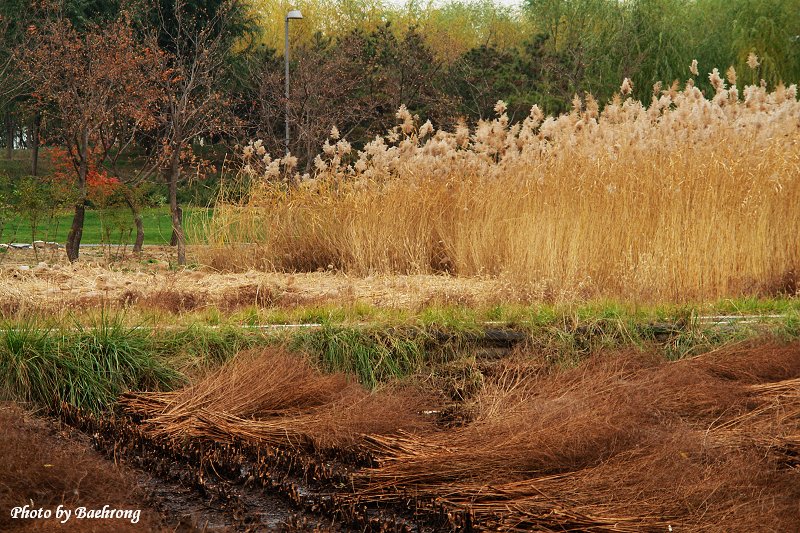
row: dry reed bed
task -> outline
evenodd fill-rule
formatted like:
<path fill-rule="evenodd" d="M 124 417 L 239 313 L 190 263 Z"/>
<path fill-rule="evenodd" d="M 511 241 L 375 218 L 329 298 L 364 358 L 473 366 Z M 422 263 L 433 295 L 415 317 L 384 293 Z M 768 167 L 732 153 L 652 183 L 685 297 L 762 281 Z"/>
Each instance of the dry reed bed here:
<path fill-rule="evenodd" d="M 448 272 L 460 276 L 490 275 L 510 280 L 516 287 L 543 298 L 561 300 L 601 296 L 676 301 L 796 290 L 800 213 L 795 207 L 800 199 L 800 107 L 795 86 L 768 91 L 760 86 L 735 87 L 714 76 L 717 93 L 706 98 L 690 80 L 685 87 L 656 88 L 650 105 L 619 96 L 601 110 L 592 97 L 576 98 L 572 112 L 558 117 L 544 117 L 536 106 L 523 122 L 511 125 L 500 101 L 496 120 L 480 122 L 473 131 L 462 125 L 451 132 L 434 129 L 428 122 L 420 126 L 403 107 L 398 114 L 400 125 L 355 153 L 347 141 L 334 139 L 326 143 L 311 175 L 300 176 L 291 157 L 273 161 L 258 141 L 245 148 L 245 173 L 255 178 L 248 199 L 242 203 L 219 202 L 206 228 L 210 246 L 198 256 L 214 268 L 307 271 L 332 267 L 352 274 Z"/>
<path fill-rule="evenodd" d="M 175 313 L 212 308 L 231 310 L 248 306 L 293 308 L 298 306 L 331 305 L 351 305 L 360 301 L 370 305 L 414 309 L 433 304 L 492 305 L 500 302 L 531 301 L 512 285 L 501 280 L 481 278 L 459 278 L 431 275 L 354 277 L 329 272 L 292 274 L 251 271 L 237 274 L 184 270 L 174 271 L 122 270 L 90 265 L 75 264 L 70 266 L 56 265 L 37 271 L 20 271 L 16 268 L 0 269 L 0 318 L 26 312 L 57 313 L 67 309 L 101 307 L 135 307 L 143 309 L 157 309 Z"/>
<path fill-rule="evenodd" d="M 291 356 L 278 352 L 249 355 L 191 388 L 172 394 L 134 394 L 123 401 L 127 410 L 142 418 L 147 432 L 162 438 L 249 442 L 304 450 L 356 449 L 373 458 L 373 466 L 352 472 L 347 489 L 336 495 L 337 504 L 348 507 L 405 505 L 412 501 L 418 510 L 445 511 L 453 526 L 509 531 L 548 530 L 627 531 L 666 530 L 668 526 L 713 531 L 796 530 L 800 521 L 800 344 L 748 343 L 673 363 L 634 351 L 595 355 L 573 369 L 557 369 L 522 351 L 489 371 L 474 406 L 475 420 L 461 428 L 438 429 L 418 413 L 436 399 L 402 389 L 369 395 L 340 376 L 320 376 Z"/>

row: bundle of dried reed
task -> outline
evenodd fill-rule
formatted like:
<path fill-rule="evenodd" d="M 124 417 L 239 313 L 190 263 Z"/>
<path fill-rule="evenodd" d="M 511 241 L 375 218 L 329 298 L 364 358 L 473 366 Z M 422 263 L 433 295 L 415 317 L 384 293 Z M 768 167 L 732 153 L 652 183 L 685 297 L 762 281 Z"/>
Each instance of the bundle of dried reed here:
<path fill-rule="evenodd" d="M 146 429 L 150 434 L 178 439 L 210 439 L 219 441 L 242 440 L 279 446 L 326 448 L 334 446 L 346 447 L 363 434 L 391 433 L 403 428 L 410 429 L 430 425 L 419 413 L 427 400 L 416 391 L 397 389 L 372 394 L 342 374 L 324 375 L 313 368 L 305 357 L 277 349 L 266 349 L 244 353 L 198 382 L 178 392 L 129 394 L 120 399 L 120 404 L 127 413 L 142 418 Z"/>
<path fill-rule="evenodd" d="M 796 460 L 800 430 L 800 345 L 750 344 L 670 364 L 631 353 L 610 357 L 597 357 L 578 368 L 547 374 L 510 365 L 486 384 L 477 420 L 467 427 L 432 434 L 371 437 L 366 443 L 380 459 L 378 466 L 354 473 L 354 502 L 386 505 L 414 500 L 420 509 L 449 509 L 453 526 L 470 520 L 492 530 L 613 531 L 666 530 L 670 525 L 723 531 L 757 529 L 765 523 L 775 524 L 775 531 L 800 524 Z"/>
<path fill-rule="evenodd" d="M 753 530 L 769 523 L 776 531 L 795 529 L 800 522 L 800 486 L 797 459 L 800 448 L 800 345 L 764 342 L 739 345 L 675 363 L 633 351 L 595 355 L 573 369 L 549 366 L 527 353 L 501 363 L 485 380 L 475 404 L 476 418 L 467 426 L 445 429 L 433 427 L 417 414 L 423 402 L 404 388 L 369 394 L 340 376 L 321 376 L 301 360 L 277 349 L 248 355 L 179 393 L 129 395 L 124 408 L 144 419 L 145 431 L 166 438 L 250 443 L 306 452 L 346 448 L 362 452 L 373 459 L 373 466 L 352 469 L 349 486 L 335 497 L 336 505 L 353 508 L 413 505 L 416 510 L 447 519 L 452 527 L 509 531 L 616 531 L 667 530 L 670 526 L 715 531 Z"/>

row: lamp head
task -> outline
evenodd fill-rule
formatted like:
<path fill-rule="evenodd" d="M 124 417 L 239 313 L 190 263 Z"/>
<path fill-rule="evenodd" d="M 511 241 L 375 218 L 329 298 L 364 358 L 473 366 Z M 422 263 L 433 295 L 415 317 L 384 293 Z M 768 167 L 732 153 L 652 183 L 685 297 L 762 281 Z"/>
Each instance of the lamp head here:
<path fill-rule="evenodd" d="M 303 17 L 300 11 L 298 10 L 293 10 L 289 11 L 286 17 L 288 19 L 302 19 Z"/>

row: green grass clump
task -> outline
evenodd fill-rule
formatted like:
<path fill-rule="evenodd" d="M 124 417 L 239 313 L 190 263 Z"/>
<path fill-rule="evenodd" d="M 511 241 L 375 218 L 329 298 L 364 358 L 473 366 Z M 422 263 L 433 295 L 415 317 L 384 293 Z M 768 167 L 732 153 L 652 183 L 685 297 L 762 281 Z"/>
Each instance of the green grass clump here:
<path fill-rule="evenodd" d="M 227 361 L 240 351 L 277 342 L 275 338 L 266 337 L 258 331 L 244 329 L 231 325 L 224 325 L 218 328 L 208 327 L 198 324 L 191 324 L 186 327 L 172 330 L 154 331 L 151 340 L 152 345 L 151 350 L 170 360 L 173 364 L 189 374 L 217 366 Z"/>
<path fill-rule="evenodd" d="M 120 321 L 112 318 L 106 318 L 92 326 L 63 329 L 44 327 L 34 322 L 19 324 L 4 324 L 0 332 L 0 396 L 13 400 L 36 404 L 58 411 L 63 403 L 97 412 L 109 408 L 122 392 L 129 390 L 148 390 L 170 388 L 185 381 L 182 374 L 169 365 L 166 360 L 154 353 L 146 331 L 124 326 Z"/>
<path fill-rule="evenodd" d="M 421 370 L 427 363 L 431 362 L 431 352 L 425 348 L 431 337 L 422 330 L 400 332 L 396 331 L 324 325 L 319 329 L 296 333 L 291 337 L 290 345 L 292 349 L 309 352 L 325 372 L 342 372 L 356 376 L 359 382 L 370 389 L 390 380 L 406 377 Z"/>
<path fill-rule="evenodd" d="M 322 371 L 347 373 L 369 388 L 412 376 L 457 372 L 466 389 L 473 388 L 472 362 L 463 369 L 452 367 L 459 361 L 477 361 L 483 352 L 496 357 L 494 342 L 487 332 L 521 334 L 526 353 L 560 365 L 573 366 L 600 349 L 637 349 L 653 351 L 673 360 L 696 355 L 740 340 L 765 337 L 793 340 L 800 337 L 800 307 L 796 298 L 768 300 L 730 300 L 705 307 L 636 307 L 605 303 L 569 307 L 499 305 L 482 309 L 443 306 L 412 310 L 374 308 L 364 305 L 298 307 L 293 309 L 248 307 L 229 314 L 210 310 L 182 315 L 137 313 L 134 309 L 116 315 L 107 310 L 60 316 L 59 322 L 20 317 L 0 325 L 0 398 L 19 400 L 58 409 L 62 402 L 97 411 L 108 408 L 126 390 L 170 389 L 223 364 L 243 350 L 278 344 L 309 354 Z M 313 327 L 268 329 L 260 326 L 273 323 L 314 323 Z M 749 310 L 738 319 L 725 317 L 729 310 Z M 756 318 L 754 310 L 766 316 Z"/>

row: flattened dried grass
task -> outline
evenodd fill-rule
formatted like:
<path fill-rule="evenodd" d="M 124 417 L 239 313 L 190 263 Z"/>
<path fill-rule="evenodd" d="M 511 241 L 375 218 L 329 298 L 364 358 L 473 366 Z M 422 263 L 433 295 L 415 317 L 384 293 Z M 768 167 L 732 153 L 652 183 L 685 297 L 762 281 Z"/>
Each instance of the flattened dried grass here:
<path fill-rule="evenodd" d="M 409 430 L 429 426 L 428 422 L 419 413 L 428 400 L 417 391 L 399 388 L 371 393 L 342 374 L 324 375 L 313 368 L 305 357 L 277 348 L 271 348 L 243 353 L 196 384 L 174 393 L 148 393 L 127 395 L 121 402 L 130 413 L 146 417 L 145 425 L 152 434 L 180 438 L 208 438 L 216 440 L 241 439 L 276 445 L 302 446 L 315 448 L 348 447 L 363 434 L 389 434 L 401 429 Z"/>
<path fill-rule="evenodd" d="M 377 459 L 376 465 L 351 474 L 352 493 L 336 495 L 340 505 L 398 504 L 413 501 L 419 510 L 446 511 L 455 528 L 471 522 L 475 527 L 504 531 L 619 531 L 666 530 L 669 526 L 712 531 L 797 530 L 800 517 L 800 342 L 788 345 L 761 340 L 723 349 L 674 363 L 633 351 L 594 355 L 575 368 L 560 369 L 544 364 L 534 354 L 505 361 L 487 377 L 476 401 L 476 417 L 469 426 L 438 430 L 418 415 L 427 400 L 405 388 L 370 395 L 341 376 L 320 376 L 299 359 L 278 350 L 249 354 L 191 388 L 172 395 L 156 394 L 130 396 L 125 402 L 128 410 L 149 414 L 146 421 L 152 431 L 174 437 L 202 438 L 223 441 L 235 438 L 252 442 L 320 448 L 355 447 Z M 271 376 L 268 380 L 254 378 L 249 373 Z"/>
<path fill-rule="evenodd" d="M 354 474 L 358 502 L 390 502 L 410 498 L 462 510 L 482 526 L 507 531 L 543 530 L 638 531 L 680 526 L 718 531 L 791 530 L 800 525 L 798 451 L 800 428 L 800 345 L 756 345 L 751 343 L 674 363 L 660 362 L 646 355 L 630 353 L 595 356 L 577 368 L 549 373 L 539 365 L 511 364 L 488 381 L 478 404 L 480 413 L 472 425 L 444 433 L 371 439 L 370 443 L 383 458 L 380 466 Z"/>

